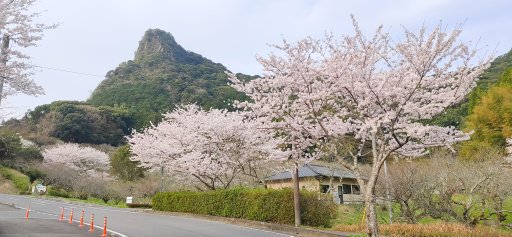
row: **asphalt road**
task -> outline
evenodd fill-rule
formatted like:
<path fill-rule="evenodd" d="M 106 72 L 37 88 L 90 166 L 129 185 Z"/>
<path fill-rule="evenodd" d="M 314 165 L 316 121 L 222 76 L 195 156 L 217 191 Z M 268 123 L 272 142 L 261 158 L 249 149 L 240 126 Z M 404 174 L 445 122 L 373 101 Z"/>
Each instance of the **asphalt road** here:
<path fill-rule="evenodd" d="M 284 237 L 289 235 L 262 230 L 205 220 L 186 217 L 182 217 L 138 212 L 134 210 L 101 206 L 88 204 L 70 204 L 49 200 L 38 199 L 28 196 L 24 196 L 0 194 L 0 203 L 11 205 L 21 208 L 25 208 L 30 205 L 31 212 L 30 216 L 35 218 L 52 219 L 57 220 L 62 207 L 64 207 L 65 218 L 69 220 L 69 213 L 72 208 L 74 211 L 74 220 L 78 222 L 81 210 L 85 210 L 85 223 L 89 224 L 90 216 L 93 212 L 95 216 L 95 224 L 99 229 L 103 224 L 103 218 L 107 217 L 109 234 L 114 234 L 119 236 L 142 237 L 251 237 Z M 24 219 L 25 211 L 19 212 L 7 213 L 11 217 L 21 214 Z"/>
<path fill-rule="evenodd" d="M 0 204 L 0 237 L 16 237 L 20 236 L 41 237 L 88 237 L 101 236 L 101 229 L 97 228 L 92 232 L 90 232 L 88 226 L 79 227 L 78 223 L 74 223 L 70 224 L 66 221 L 59 221 L 51 216 L 43 215 L 40 213 L 31 213 L 28 219 L 25 218 L 26 210 L 19 209 L 6 205 Z"/>

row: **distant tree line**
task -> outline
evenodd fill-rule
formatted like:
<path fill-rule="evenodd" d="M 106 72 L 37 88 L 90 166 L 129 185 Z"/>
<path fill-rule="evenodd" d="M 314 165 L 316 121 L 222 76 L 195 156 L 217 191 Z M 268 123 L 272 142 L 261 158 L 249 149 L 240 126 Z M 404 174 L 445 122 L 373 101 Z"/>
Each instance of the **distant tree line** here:
<path fill-rule="evenodd" d="M 40 145 L 54 144 L 53 138 L 61 140 L 65 142 L 97 144 L 107 144 L 117 146 L 125 143 L 123 139 L 125 135 L 129 134 L 134 124 L 134 120 L 130 111 L 122 107 L 92 106 L 83 102 L 71 101 L 57 101 L 52 103 L 39 106 L 32 111 L 27 112 L 25 116 L 21 119 L 12 119 L 4 123 L 3 130 L 19 131 L 19 133 L 28 139 L 32 140 Z"/>

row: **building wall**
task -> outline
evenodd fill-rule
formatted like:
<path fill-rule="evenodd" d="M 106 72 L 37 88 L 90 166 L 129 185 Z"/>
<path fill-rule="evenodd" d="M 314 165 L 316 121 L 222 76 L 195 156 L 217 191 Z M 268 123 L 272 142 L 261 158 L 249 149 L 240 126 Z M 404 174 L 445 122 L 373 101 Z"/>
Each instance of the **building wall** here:
<path fill-rule="evenodd" d="M 311 191 L 319 192 L 320 184 L 319 186 L 319 181 L 317 180 L 313 177 L 308 177 L 304 178 L 300 178 L 299 181 L 299 185 L 300 189 Z M 293 184 L 291 179 L 286 179 L 282 180 L 278 180 L 272 181 L 267 182 L 267 188 L 273 189 L 292 188 L 293 188 Z"/>
<path fill-rule="evenodd" d="M 329 185 L 331 179 L 327 178 L 319 180 L 313 177 L 307 177 L 305 178 L 299 178 L 299 184 L 300 188 L 310 191 L 320 192 L 320 185 Z M 333 201 L 338 204 L 342 203 L 341 202 L 338 192 L 338 188 L 344 184 L 358 185 L 356 179 L 345 179 L 341 180 L 338 178 L 334 178 L 332 181 L 332 187 L 330 191 L 333 196 Z M 267 188 L 274 189 L 288 188 L 292 188 L 292 179 L 286 179 L 284 180 L 276 180 L 267 182 Z M 350 194 L 343 194 L 343 203 L 349 203 L 362 202 L 363 200 L 362 195 Z"/>
<path fill-rule="evenodd" d="M 332 193 L 333 197 L 333 201 L 338 204 L 341 204 L 341 202 L 338 191 L 339 191 L 338 187 L 341 187 L 343 184 L 358 185 L 357 180 L 353 179 L 348 179 L 346 178 L 341 180 L 338 178 L 333 178 L 332 182 L 332 186 L 330 192 Z M 343 194 L 343 203 L 349 203 L 362 202 L 363 200 L 362 196 L 360 193 L 359 195 L 355 194 Z M 326 179 L 322 179 L 319 183 L 321 185 L 328 185 L 330 184 L 330 180 L 331 179 L 327 178 Z"/>

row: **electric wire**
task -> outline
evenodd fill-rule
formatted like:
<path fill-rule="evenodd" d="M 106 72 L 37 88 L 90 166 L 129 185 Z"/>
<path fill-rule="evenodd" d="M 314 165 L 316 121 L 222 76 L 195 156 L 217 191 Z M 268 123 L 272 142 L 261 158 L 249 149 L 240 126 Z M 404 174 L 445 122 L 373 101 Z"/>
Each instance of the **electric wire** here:
<path fill-rule="evenodd" d="M 52 67 L 48 67 L 44 66 L 36 65 L 31 64 L 31 66 L 39 68 L 51 70 L 63 72 L 75 74 L 88 76 L 104 78 L 104 76 L 97 75 L 95 74 L 80 72 L 64 69 L 56 68 Z"/>

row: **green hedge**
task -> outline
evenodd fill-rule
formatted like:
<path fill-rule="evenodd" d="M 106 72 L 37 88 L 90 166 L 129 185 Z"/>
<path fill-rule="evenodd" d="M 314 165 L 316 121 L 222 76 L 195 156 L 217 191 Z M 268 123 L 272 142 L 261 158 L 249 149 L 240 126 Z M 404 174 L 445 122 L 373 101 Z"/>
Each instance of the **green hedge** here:
<path fill-rule="evenodd" d="M 62 189 L 57 188 L 52 186 L 48 186 L 47 189 L 47 194 L 51 196 L 59 197 L 68 198 L 70 197 L 69 193 Z"/>
<path fill-rule="evenodd" d="M 293 189 L 287 189 L 276 190 L 268 189 L 257 189 L 235 188 L 236 189 L 221 190 L 202 192 L 195 192 L 187 191 L 159 193 L 153 197 L 152 201 L 154 210 L 165 211 L 194 213 L 198 214 L 238 218 L 267 222 L 290 224 L 294 224 L 293 193 Z M 319 226 L 330 227 L 331 221 L 335 217 L 336 211 L 336 205 L 332 202 L 332 198 L 328 195 L 311 192 L 301 191 L 301 198 L 302 224 L 309 226 Z"/>
<path fill-rule="evenodd" d="M 3 177 L 12 181 L 17 189 L 18 189 L 20 193 L 26 193 L 29 189 L 30 185 L 30 181 L 29 177 L 25 175 L 18 171 L 4 167 L 0 167 L 0 173 Z"/>

